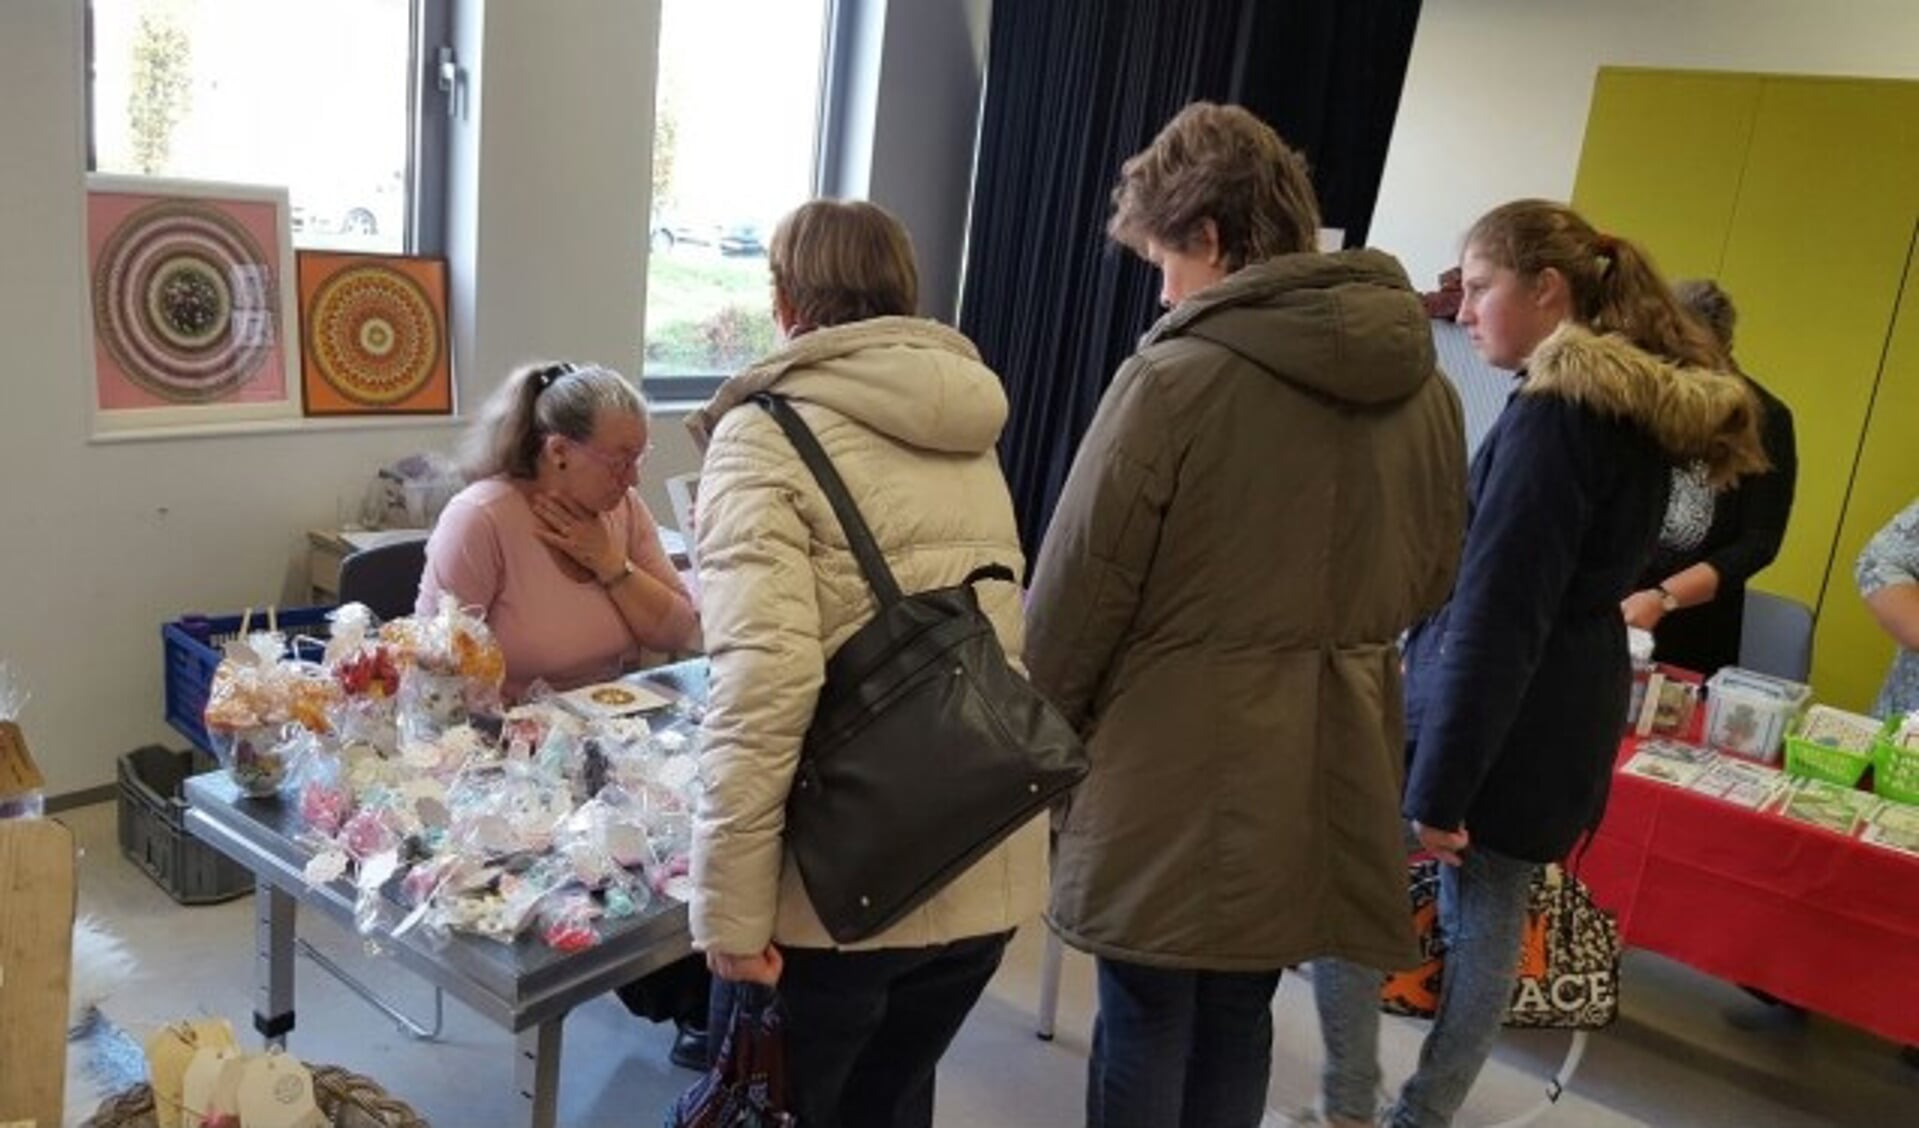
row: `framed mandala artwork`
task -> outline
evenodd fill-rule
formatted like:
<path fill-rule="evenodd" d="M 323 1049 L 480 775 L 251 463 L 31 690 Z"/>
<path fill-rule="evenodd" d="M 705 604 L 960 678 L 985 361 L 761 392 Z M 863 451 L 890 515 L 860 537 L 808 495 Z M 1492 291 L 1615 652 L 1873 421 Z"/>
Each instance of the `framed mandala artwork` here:
<path fill-rule="evenodd" d="M 308 416 L 450 414 L 453 407 L 445 261 L 419 257 L 302 251 L 298 256 L 304 407 Z"/>
<path fill-rule="evenodd" d="M 87 245 L 90 288 L 89 312 L 94 356 L 93 404 L 95 437 L 136 437 L 185 430 L 249 429 L 262 422 L 297 418 L 299 369 L 295 293 L 284 270 L 293 262 L 287 191 L 277 188 L 96 174 L 88 176 Z"/>

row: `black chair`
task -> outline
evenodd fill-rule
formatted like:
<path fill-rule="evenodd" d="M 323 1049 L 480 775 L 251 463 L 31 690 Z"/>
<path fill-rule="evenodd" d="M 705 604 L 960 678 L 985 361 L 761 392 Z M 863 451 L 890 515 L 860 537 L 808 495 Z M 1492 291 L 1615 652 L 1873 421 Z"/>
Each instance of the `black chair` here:
<path fill-rule="evenodd" d="M 413 614 L 425 565 L 425 538 L 398 541 L 359 551 L 345 557 L 340 566 L 338 589 L 340 602 L 362 602 L 382 621 Z"/>

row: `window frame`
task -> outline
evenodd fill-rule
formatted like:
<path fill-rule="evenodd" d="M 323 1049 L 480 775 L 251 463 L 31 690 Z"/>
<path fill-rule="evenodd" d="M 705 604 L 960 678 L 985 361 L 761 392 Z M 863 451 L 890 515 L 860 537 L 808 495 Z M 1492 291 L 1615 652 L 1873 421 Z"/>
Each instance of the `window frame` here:
<path fill-rule="evenodd" d="M 450 124 L 459 90 L 443 92 L 439 85 L 440 50 L 452 51 L 456 0 L 409 0 L 412 16 L 409 25 L 410 78 L 408 85 L 407 201 L 401 254 L 444 257 L 447 241 L 446 229 Z M 94 36 L 94 0 L 85 0 L 83 34 L 86 173 L 97 172 L 95 93 L 97 69 Z"/>
<path fill-rule="evenodd" d="M 810 191 L 815 196 L 825 193 L 827 160 L 834 151 L 845 94 L 839 89 L 847 60 L 843 58 L 847 31 L 844 23 L 856 14 L 863 0 L 824 0 L 817 86 Z M 641 325 L 642 341 L 638 363 L 640 390 L 651 407 L 696 406 L 711 400 L 730 376 L 723 374 L 649 374 L 646 370 L 645 325 Z M 644 300 L 650 301 L 652 247 L 647 239 L 647 271 L 642 283 Z M 656 114 L 660 77 L 657 57 L 653 86 Z M 655 202 L 648 198 L 649 216 Z M 653 141 L 649 139 L 649 161 Z"/>

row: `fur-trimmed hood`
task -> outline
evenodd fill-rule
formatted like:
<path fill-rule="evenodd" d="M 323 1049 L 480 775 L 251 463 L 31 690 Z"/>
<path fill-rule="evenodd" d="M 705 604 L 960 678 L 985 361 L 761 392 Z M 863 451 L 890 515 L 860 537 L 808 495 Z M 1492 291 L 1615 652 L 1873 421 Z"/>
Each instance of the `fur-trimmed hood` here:
<path fill-rule="evenodd" d="M 1635 421 L 1678 461 L 1704 463 L 1713 484 L 1720 487 L 1770 468 L 1760 437 L 1763 406 L 1747 382 L 1740 376 L 1679 365 L 1646 352 L 1616 334 L 1598 335 L 1568 322 L 1538 346 L 1530 358 L 1521 395 L 1554 395 L 1607 416 Z"/>

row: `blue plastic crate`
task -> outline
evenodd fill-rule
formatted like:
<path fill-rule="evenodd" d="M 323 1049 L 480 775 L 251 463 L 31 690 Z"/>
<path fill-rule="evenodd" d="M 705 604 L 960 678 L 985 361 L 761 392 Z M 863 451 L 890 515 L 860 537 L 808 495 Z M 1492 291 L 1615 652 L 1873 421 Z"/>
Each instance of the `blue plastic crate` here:
<path fill-rule="evenodd" d="M 182 618 L 162 625 L 164 692 L 164 716 L 168 724 L 196 747 L 211 753 L 212 747 L 202 719 L 223 643 L 238 636 L 243 615 Z M 288 635 L 301 633 L 325 638 L 329 630 L 328 617 L 335 608 L 329 606 L 278 610 L 277 626 Z M 249 626 L 264 630 L 267 625 L 267 615 L 256 612 Z M 318 647 L 304 648 L 299 657 L 316 660 L 321 656 Z"/>

